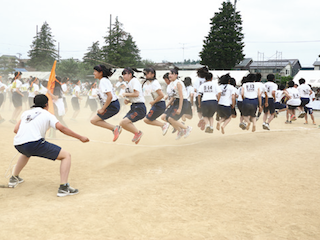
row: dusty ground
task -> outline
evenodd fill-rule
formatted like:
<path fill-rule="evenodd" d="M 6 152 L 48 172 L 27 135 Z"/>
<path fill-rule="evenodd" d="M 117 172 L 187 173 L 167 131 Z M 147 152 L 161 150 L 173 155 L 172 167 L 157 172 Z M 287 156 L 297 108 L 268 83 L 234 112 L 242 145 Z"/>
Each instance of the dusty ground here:
<path fill-rule="evenodd" d="M 159 128 L 148 126 L 141 121 L 136 124 L 145 133 L 138 146 L 131 142 L 132 135 L 124 130 L 116 143 L 112 142 L 112 132 L 91 125 L 88 120 L 89 110 L 83 109 L 76 122 L 71 121 L 72 110 L 68 110 L 65 120 L 70 128 L 90 138 L 91 142 L 85 144 L 57 132 L 57 138 L 48 140 L 61 146 L 72 154 L 72 166 L 69 182 L 81 192 L 77 195 L 63 198 L 56 197 L 59 181 L 59 163 L 33 157 L 20 175 L 26 181 L 14 189 L 0 188 L 0 239 L 156 239 L 182 240 L 187 239 L 243 239 L 266 240 L 285 239 L 298 240 L 320 239 L 320 169 L 319 152 L 320 130 L 314 125 L 304 125 L 301 119 L 290 125 L 285 125 L 283 113 L 271 123 L 271 131 L 262 130 L 260 118 L 257 132 L 242 131 L 238 126 L 239 119 L 233 119 L 223 135 L 216 130 L 213 134 L 207 134 L 197 129 L 197 116 L 189 123 L 194 129 L 187 139 L 176 140 L 170 129 L 167 135 L 163 137 Z M 7 121 L 0 125 L 1 138 L 0 184 L 7 184 L 5 173 L 17 151 L 13 147 L 13 125 Z M 7 103 L 0 113 L 8 120 L 12 116 Z M 115 123 L 120 121 L 124 112 L 110 121 Z M 320 112 L 314 113 L 319 118 Z"/>

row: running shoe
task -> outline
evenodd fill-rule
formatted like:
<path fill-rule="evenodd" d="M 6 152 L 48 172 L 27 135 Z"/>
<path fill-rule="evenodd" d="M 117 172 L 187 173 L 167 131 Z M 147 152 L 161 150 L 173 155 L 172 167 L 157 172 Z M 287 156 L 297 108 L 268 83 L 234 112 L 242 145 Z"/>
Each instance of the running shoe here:
<path fill-rule="evenodd" d="M 122 127 L 118 125 L 116 126 L 115 127 L 113 131 L 114 136 L 113 141 L 114 142 L 118 139 L 120 134 L 122 130 Z"/>
<path fill-rule="evenodd" d="M 210 127 L 210 132 L 208 133 L 213 133 L 214 131 L 213 127 Z"/>
<path fill-rule="evenodd" d="M 11 176 L 11 178 L 9 180 L 8 186 L 12 188 L 13 188 L 19 184 L 23 182 L 24 182 L 24 180 L 18 176 Z"/>
<path fill-rule="evenodd" d="M 246 123 L 242 122 L 239 124 L 239 126 L 242 130 L 246 130 Z"/>
<path fill-rule="evenodd" d="M 169 123 L 165 123 L 162 127 L 162 132 L 163 136 L 166 135 L 167 132 L 170 125 Z"/>
<path fill-rule="evenodd" d="M 135 142 L 135 144 L 138 144 L 143 134 L 140 130 L 139 132 L 135 134 L 132 140 L 132 142 Z"/>
<path fill-rule="evenodd" d="M 290 121 L 294 121 L 297 120 L 296 116 L 294 115 L 292 115 Z"/>
<path fill-rule="evenodd" d="M 263 122 L 262 126 L 264 130 L 267 130 L 267 127 L 265 122 Z"/>
<path fill-rule="evenodd" d="M 291 124 L 293 122 L 286 120 L 285 124 Z"/>
<path fill-rule="evenodd" d="M 57 196 L 59 197 L 63 197 L 71 195 L 74 195 L 79 193 L 78 189 L 77 189 L 70 187 L 69 183 L 65 183 L 67 184 L 61 185 L 60 186 L 58 190 Z"/>
<path fill-rule="evenodd" d="M 177 135 L 176 140 L 179 140 L 185 133 L 185 129 L 180 129 L 182 130 L 178 131 Z"/>
<path fill-rule="evenodd" d="M 184 138 L 187 138 L 190 134 L 192 130 L 192 127 L 191 126 L 187 126 L 187 129 L 184 130 Z"/>
<path fill-rule="evenodd" d="M 299 116 L 297 117 L 299 118 L 303 118 L 304 117 L 306 113 L 304 112 L 300 112 Z"/>
<path fill-rule="evenodd" d="M 265 123 L 265 128 L 263 129 L 267 130 L 270 130 L 270 127 L 268 123 Z"/>
<path fill-rule="evenodd" d="M 205 130 L 206 133 L 210 133 L 210 128 L 211 130 L 210 126 L 207 126 Z"/>

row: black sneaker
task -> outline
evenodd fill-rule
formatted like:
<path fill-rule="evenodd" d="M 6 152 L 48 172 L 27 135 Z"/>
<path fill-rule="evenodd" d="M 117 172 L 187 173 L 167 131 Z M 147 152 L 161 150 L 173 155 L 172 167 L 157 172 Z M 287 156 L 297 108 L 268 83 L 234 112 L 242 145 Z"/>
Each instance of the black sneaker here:
<path fill-rule="evenodd" d="M 24 180 L 18 176 L 11 176 L 11 178 L 9 180 L 8 186 L 12 188 L 13 188 L 19 184 L 23 182 L 24 182 Z"/>
<path fill-rule="evenodd" d="M 58 190 L 57 196 L 60 197 L 68 196 L 70 195 L 74 195 L 79 193 L 78 189 L 73 189 L 75 188 L 70 187 L 69 183 L 63 185 L 62 186 L 61 184 Z"/>

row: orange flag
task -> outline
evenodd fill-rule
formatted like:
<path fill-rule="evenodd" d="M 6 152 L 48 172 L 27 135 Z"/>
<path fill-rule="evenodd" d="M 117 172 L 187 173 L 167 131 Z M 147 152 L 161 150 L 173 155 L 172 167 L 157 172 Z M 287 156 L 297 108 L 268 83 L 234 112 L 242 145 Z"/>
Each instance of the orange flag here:
<path fill-rule="evenodd" d="M 56 60 L 55 60 L 52 68 L 51 71 L 47 86 L 47 89 L 49 93 L 49 90 L 52 95 L 54 90 L 56 74 L 55 73 L 56 64 Z M 48 111 L 53 114 L 54 114 L 54 110 L 52 98 L 50 94 L 48 93 L 47 93 L 48 101 L 49 108 Z"/>

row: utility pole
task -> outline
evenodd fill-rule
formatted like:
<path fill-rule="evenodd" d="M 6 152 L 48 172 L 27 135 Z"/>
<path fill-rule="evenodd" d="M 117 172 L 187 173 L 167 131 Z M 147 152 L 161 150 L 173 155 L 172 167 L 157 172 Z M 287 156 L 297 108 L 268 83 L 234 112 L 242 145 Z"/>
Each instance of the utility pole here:
<path fill-rule="evenodd" d="M 109 45 L 111 45 L 111 34 L 112 20 L 112 16 L 110 13 L 110 21 L 109 34 Z"/>
<path fill-rule="evenodd" d="M 58 62 L 60 62 L 60 42 L 58 42 Z"/>

